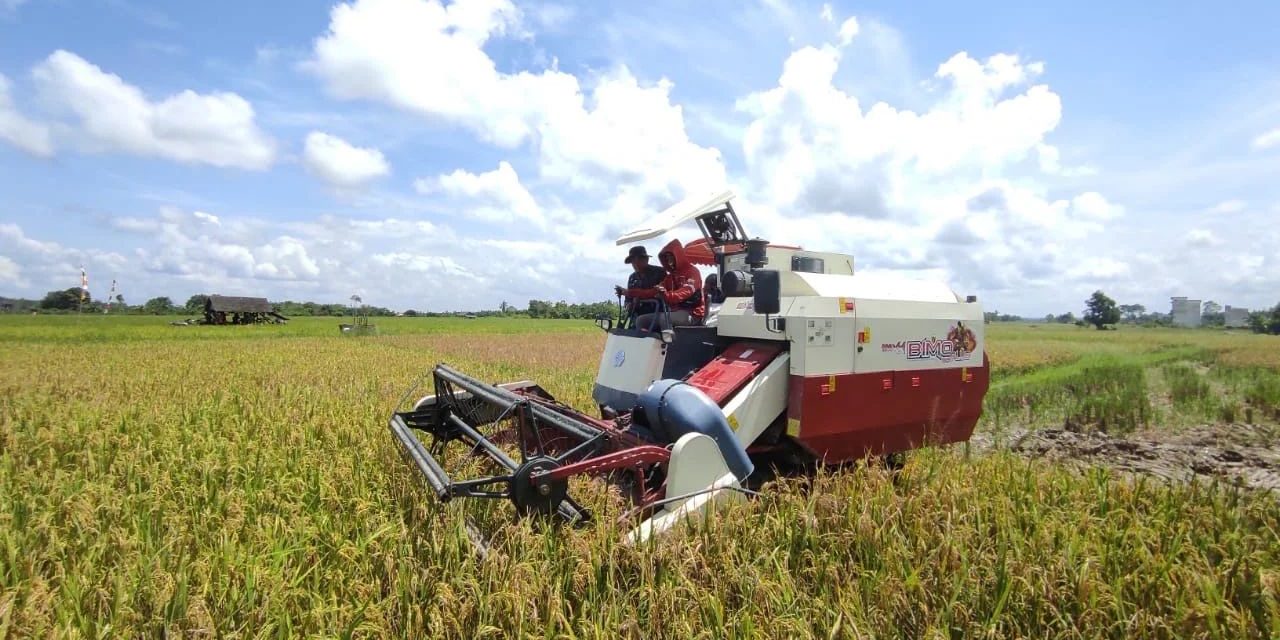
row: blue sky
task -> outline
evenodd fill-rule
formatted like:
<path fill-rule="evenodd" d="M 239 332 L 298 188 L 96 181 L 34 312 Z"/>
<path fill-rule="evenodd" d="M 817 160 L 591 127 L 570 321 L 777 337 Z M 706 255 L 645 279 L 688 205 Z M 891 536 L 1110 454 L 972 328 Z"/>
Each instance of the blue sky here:
<path fill-rule="evenodd" d="M 1074 310 L 1094 288 L 1163 311 L 1174 294 L 1257 308 L 1280 301 L 1280 100 L 1280 4 L 1150 5 L 894 2 L 514 3 L 507 0 L 363 0 L 340 3 L 150 3 L 139 0 L 0 0 L 0 295 L 34 296 L 77 284 L 82 262 L 99 297 L 114 277 L 129 301 L 215 292 L 338 302 L 357 292 L 367 301 L 400 309 L 470 309 L 540 299 L 601 300 L 626 276 L 612 235 L 681 196 L 727 184 L 737 191 L 748 231 L 810 248 L 853 253 L 860 268 L 939 278 L 1003 311 L 1031 315 Z"/>

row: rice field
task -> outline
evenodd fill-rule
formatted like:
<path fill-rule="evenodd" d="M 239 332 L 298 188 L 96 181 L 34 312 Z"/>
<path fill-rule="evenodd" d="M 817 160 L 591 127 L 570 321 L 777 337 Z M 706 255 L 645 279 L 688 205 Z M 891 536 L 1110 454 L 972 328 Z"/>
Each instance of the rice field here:
<path fill-rule="evenodd" d="M 1102 465 L 1066 465 L 1021 454 L 1005 446 L 913 452 L 897 475 L 871 464 L 778 481 L 761 498 L 738 505 L 706 525 L 641 548 L 624 547 L 611 520 L 625 509 L 612 493 L 595 484 L 574 485 L 574 494 L 599 516 L 591 526 L 571 530 L 513 518 L 506 504 L 434 503 L 403 464 L 385 425 L 400 396 L 436 362 L 446 362 L 487 381 L 532 378 L 559 398 L 586 410 L 603 334 L 588 321 L 377 318 L 378 337 L 339 337 L 336 319 L 299 319 L 280 327 L 171 327 L 166 318 L 0 317 L 0 638 L 248 637 L 865 638 L 877 637 L 1280 638 L 1280 506 L 1274 492 L 1251 490 L 1208 476 L 1175 483 Z M 997 442 L 1028 431 L 1066 430 L 1115 438 L 1176 434 L 1210 425 L 1225 435 L 1249 425 L 1273 434 L 1280 420 L 1280 339 L 1234 333 L 1143 329 L 1097 332 L 1071 326 L 988 326 L 993 380 L 979 435 Z M 466 522 L 491 534 L 492 550 L 482 557 L 468 540 Z M 1257 445 L 1276 453 L 1275 438 Z"/>

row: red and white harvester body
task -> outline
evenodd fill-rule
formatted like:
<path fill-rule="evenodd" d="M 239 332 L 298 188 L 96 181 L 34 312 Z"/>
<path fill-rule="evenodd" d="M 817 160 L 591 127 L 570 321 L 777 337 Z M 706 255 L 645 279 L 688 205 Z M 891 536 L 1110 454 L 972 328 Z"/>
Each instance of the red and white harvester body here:
<path fill-rule="evenodd" d="M 633 319 L 598 321 L 607 334 L 592 395 L 599 411 L 594 416 L 560 403 L 531 381 L 489 385 L 439 363 L 432 371 L 435 392 L 391 417 L 390 427 L 397 440 L 438 498 L 474 497 L 510 500 L 523 513 L 557 514 L 575 522 L 589 516 L 569 495 L 569 479 L 580 475 L 607 476 L 621 486 L 642 514 L 627 539 L 640 542 L 686 518 L 704 514 L 726 499 L 742 498 L 749 475 L 772 458 L 836 464 L 970 439 L 989 384 L 981 304 L 943 284 L 854 272 L 853 256 L 805 250 L 747 238 L 731 202 L 732 192 L 686 199 L 615 241 L 621 246 L 659 237 L 683 223 L 696 222 L 704 237 L 685 246 L 693 262 L 716 269 L 724 297 L 714 321 L 703 326 L 637 327 Z M 468 480 L 454 480 L 439 462 L 454 441 L 493 461 L 497 474 Z M 429 446 L 417 437 L 414 429 L 432 435 Z"/>

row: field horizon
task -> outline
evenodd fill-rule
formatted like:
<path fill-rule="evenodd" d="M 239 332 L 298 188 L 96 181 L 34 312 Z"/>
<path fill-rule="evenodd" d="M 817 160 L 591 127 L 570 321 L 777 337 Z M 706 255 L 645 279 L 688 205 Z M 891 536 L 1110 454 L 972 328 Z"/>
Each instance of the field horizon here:
<path fill-rule="evenodd" d="M 170 326 L 171 317 L 0 316 L 0 554 L 0 637 L 375 637 L 421 635 L 436 637 L 1280 637 L 1280 339 L 1232 331 L 1128 328 L 1108 331 L 1045 324 L 987 325 L 992 384 L 975 438 L 968 444 L 912 452 L 896 474 L 875 463 L 822 470 L 813 478 L 782 478 L 766 485 L 764 494 L 683 533 L 643 547 L 625 547 L 613 520 L 626 506 L 599 483 L 575 483 L 572 489 L 599 517 L 585 528 L 554 527 L 515 518 L 509 504 L 435 503 L 400 457 L 385 424 L 400 398 L 436 363 L 445 362 L 489 382 L 532 379 L 563 401 L 586 411 L 604 334 L 589 320 L 377 318 L 378 336 L 341 337 L 338 318 L 297 318 L 282 326 Z M 492 550 L 477 554 L 466 527 L 486 531 Z"/>

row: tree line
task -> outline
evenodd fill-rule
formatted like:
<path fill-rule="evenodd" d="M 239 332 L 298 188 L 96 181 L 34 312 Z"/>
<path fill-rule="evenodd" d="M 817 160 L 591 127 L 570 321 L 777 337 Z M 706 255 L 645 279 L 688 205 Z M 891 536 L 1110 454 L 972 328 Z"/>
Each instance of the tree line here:
<path fill-rule="evenodd" d="M 208 296 L 204 294 L 193 295 L 180 307 L 167 296 L 154 297 L 139 305 L 128 305 L 121 294 L 108 301 L 95 300 L 88 294 L 81 300 L 81 289 L 73 287 L 64 290 L 50 291 L 40 300 L 0 298 L 0 311 L 68 313 L 68 312 L 103 313 L 110 303 L 109 313 L 158 315 L 201 314 Z M 434 312 L 407 310 L 401 315 L 424 317 L 525 317 L 539 319 L 594 319 L 600 317 L 617 319 L 618 308 L 615 302 L 573 303 L 531 299 L 526 309 L 518 309 L 503 301 L 497 310 Z M 1120 304 L 1100 290 L 1086 300 L 1084 314 L 1078 318 L 1072 311 L 1059 315 L 1047 314 L 1043 322 L 1095 327 L 1100 329 L 1121 324 L 1145 326 L 1172 326 L 1172 313 L 1148 312 L 1142 304 Z M 286 301 L 271 303 L 277 312 L 289 317 L 324 316 L 351 316 L 356 309 L 348 304 Z M 1280 303 L 1273 308 L 1249 313 L 1248 325 L 1254 332 L 1280 335 Z M 1225 313 L 1221 305 L 1211 300 L 1202 304 L 1201 325 L 1211 327 L 1225 326 Z M 1023 322 L 1023 317 L 991 311 L 984 314 L 985 322 Z M 397 312 L 383 307 L 362 305 L 369 316 L 396 316 Z"/>
<path fill-rule="evenodd" d="M 1082 319 L 1076 323 L 1085 326 L 1091 325 L 1101 330 L 1107 327 L 1123 323 L 1139 324 L 1149 326 L 1173 326 L 1172 313 L 1147 313 L 1145 307 L 1140 304 L 1120 305 L 1099 289 L 1093 293 L 1085 302 L 1086 308 Z M 1271 309 L 1251 312 L 1248 317 L 1248 327 L 1256 333 L 1280 335 L 1280 303 Z M 1211 300 L 1204 302 L 1201 308 L 1201 326 L 1210 327 L 1225 327 L 1225 313 L 1221 305 Z M 1062 317 L 1047 316 L 1046 321 L 1052 318 L 1056 321 Z M 1068 312 L 1067 319 L 1072 316 Z"/>
<path fill-rule="evenodd" d="M 1044 315 L 1043 322 L 1047 324 L 1071 324 L 1084 327 L 1091 326 L 1101 329 L 1124 324 L 1151 327 L 1174 327 L 1172 313 L 1149 312 L 1143 304 L 1119 304 L 1101 291 L 1096 291 L 1085 303 L 1084 313 L 1080 317 L 1072 312 Z M 1280 335 L 1280 303 L 1270 309 L 1251 312 L 1248 317 L 1248 326 L 1253 332 Z M 1215 301 L 1210 300 L 1204 302 L 1201 308 L 1201 327 L 1224 327 L 1226 319 L 1225 309 Z M 984 313 L 984 322 L 1026 322 L 1030 320 L 1020 316 L 990 311 Z"/>
<path fill-rule="evenodd" d="M 520 309 L 503 301 L 497 310 L 434 312 L 418 311 L 411 309 L 405 311 L 402 315 L 425 317 L 454 317 L 461 316 L 481 318 L 486 317 L 521 317 L 539 319 L 594 319 L 602 316 L 617 319 L 617 304 L 612 302 L 580 303 L 568 303 L 562 300 L 554 302 L 541 300 L 530 300 L 526 309 Z"/>
<path fill-rule="evenodd" d="M 74 313 L 105 313 L 135 315 L 149 315 L 202 314 L 209 295 L 197 294 L 190 296 L 183 305 L 177 305 L 167 296 L 154 297 L 139 305 L 129 305 L 121 294 L 109 300 L 97 300 L 87 293 L 81 301 L 81 289 L 73 287 L 63 290 L 51 291 L 41 300 L 0 298 L 0 310 L 11 312 Z M 558 301 L 530 300 L 526 309 L 519 309 L 503 301 L 497 310 L 431 312 L 408 309 L 401 315 L 421 317 L 520 317 L 558 319 L 594 319 L 602 315 L 616 318 L 617 306 L 614 302 L 576 303 Z M 354 315 L 356 308 L 349 304 L 286 301 L 268 301 L 278 313 L 288 317 L 337 317 Z M 371 316 L 397 316 L 397 312 L 387 308 L 370 305 L 361 305 L 361 310 Z"/>
<path fill-rule="evenodd" d="M 615 302 L 576 303 L 570 304 L 562 300 L 554 303 L 540 300 L 530 300 L 526 314 L 532 318 L 590 319 L 601 317 L 608 317 L 616 319 L 618 306 Z"/>
<path fill-rule="evenodd" d="M 204 294 L 196 294 L 189 297 L 184 305 L 178 305 L 168 296 L 153 297 L 141 304 L 131 305 L 119 294 L 110 299 L 94 299 L 88 292 L 81 301 L 81 289 L 74 287 L 63 290 L 50 291 L 40 300 L 13 298 L 0 298 L 0 310 L 12 312 L 71 313 L 104 313 L 134 315 L 165 315 L 186 314 L 199 315 L 203 313 L 208 296 Z M 270 302 L 277 312 L 287 316 L 336 316 L 353 315 L 353 307 L 344 304 L 286 301 Z M 370 316 L 395 316 L 396 312 L 382 307 L 364 306 Z"/>

